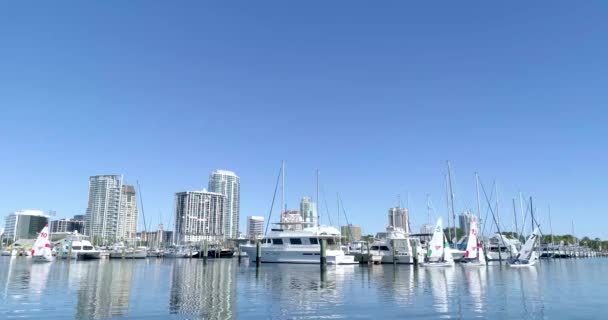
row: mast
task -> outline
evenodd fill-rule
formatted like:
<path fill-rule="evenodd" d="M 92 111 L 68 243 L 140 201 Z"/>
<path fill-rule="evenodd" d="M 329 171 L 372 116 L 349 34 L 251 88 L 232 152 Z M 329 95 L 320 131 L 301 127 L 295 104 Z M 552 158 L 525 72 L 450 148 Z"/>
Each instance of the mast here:
<path fill-rule="evenodd" d="M 454 194 L 452 185 L 451 168 L 450 163 L 451 162 L 447 161 L 448 171 L 448 176 L 450 195 L 451 210 L 452 218 L 452 222 L 455 229 L 455 219 L 454 200 Z M 456 233 L 455 231 L 455 236 L 457 237 Z M 448 227 L 449 229 L 449 224 Z"/>
<path fill-rule="evenodd" d="M 515 226 L 515 233 L 519 232 L 518 231 L 517 218 L 516 212 L 516 208 L 515 199 L 514 198 L 512 199 L 513 207 L 514 220 Z M 517 236 L 517 237 L 519 241 L 519 233 Z"/>
<path fill-rule="evenodd" d="M 340 228 L 340 202 L 339 193 L 335 194 L 337 195 L 337 211 L 338 209 L 337 214 L 337 227 Z"/>
<path fill-rule="evenodd" d="M 144 229 L 144 233 L 146 236 L 146 245 L 148 245 L 147 240 L 147 229 L 145 216 L 144 209 L 143 198 L 140 185 L 138 180 L 136 180 L 137 185 L 138 187 L 139 195 L 141 206 L 141 210 L 143 219 Z"/>
<path fill-rule="evenodd" d="M 285 160 L 282 160 L 281 173 L 282 182 L 281 191 L 281 198 L 280 217 L 282 218 L 283 213 L 285 208 L 284 209 L 285 205 L 284 199 L 285 195 Z"/>
<path fill-rule="evenodd" d="M 475 172 L 476 186 L 476 193 L 477 203 L 478 221 L 478 227 L 480 231 L 481 229 L 481 215 L 480 202 L 479 183 L 479 177 L 477 172 Z"/>
<path fill-rule="evenodd" d="M 519 193 L 520 210 L 522 221 L 522 229 L 520 234 L 522 234 L 522 236 L 525 232 L 525 213 L 523 207 L 523 199 L 521 191 Z"/>
<path fill-rule="evenodd" d="M 317 217 L 317 224 L 318 228 L 320 225 L 319 206 L 319 171 L 317 168 L 316 173 L 316 196 L 317 200 L 315 204 L 316 205 Z"/>
<path fill-rule="evenodd" d="M 448 227 L 448 237 L 451 238 L 451 231 L 449 227 L 450 215 L 450 206 L 449 193 L 449 189 L 448 176 L 447 175 L 445 176 L 446 182 L 446 203 L 448 211 L 447 217 L 448 217 L 447 221 Z"/>
<path fill-rule="evenodd" d="M 535 225 L 533 207 L 532 197 L 530 197 L 530 202 L 531 218 L 531 225 L 532 227 L 531 232 L 533 232 L 535 227 Z"/>
<path fill-rule="evenodd" d="M 551 218 L 551 208 L 549 203 L 548 207 L 549 221 L 550 230 L 551 234 L 551 244 L 553 245 L 554 243 L 553 232 Z"/>

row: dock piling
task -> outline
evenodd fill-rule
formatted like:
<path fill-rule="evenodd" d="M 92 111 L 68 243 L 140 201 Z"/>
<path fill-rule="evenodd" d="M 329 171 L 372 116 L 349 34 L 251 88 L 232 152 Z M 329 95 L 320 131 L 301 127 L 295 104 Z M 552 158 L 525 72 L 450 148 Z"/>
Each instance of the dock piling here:
<path fill-rule="evenodd" d="M 326 257 L 327 251 L 327 239 L 321 239 L 320 242 L 320 262 L 321 268 L 325 268 L 327 264 L 327 255 Z"/>
<path fill-rule="evenodd" d="M 257 239 L 256 242 L 256 267 L 259 267 L 261 263 L 261 258 L 262 252 L 261 247 L 261 243 L 260 239 Z"/>

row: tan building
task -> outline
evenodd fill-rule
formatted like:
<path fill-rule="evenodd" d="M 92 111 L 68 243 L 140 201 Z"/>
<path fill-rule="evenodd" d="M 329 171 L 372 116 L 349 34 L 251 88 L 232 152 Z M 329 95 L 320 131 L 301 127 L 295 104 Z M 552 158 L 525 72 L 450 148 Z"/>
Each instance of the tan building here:
<path fill-rule="evenodd" d="M 362 236 L 362 231 L 360 226 L 350 224 L 346 226 L 341 226 L 341 234 L 342 238 L 346 238 L 349 241 L 357 241 L 361 240 Z"/>

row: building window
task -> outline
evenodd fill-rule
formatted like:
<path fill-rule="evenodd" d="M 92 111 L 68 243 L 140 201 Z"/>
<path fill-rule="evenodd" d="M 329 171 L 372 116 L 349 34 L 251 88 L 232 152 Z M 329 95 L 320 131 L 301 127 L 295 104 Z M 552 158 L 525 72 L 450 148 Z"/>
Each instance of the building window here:
<path fill-rule="evenodd" d="M 302 239 L 298 238 L 290 238 L 290 244 L 293 245 L 301 245 L 302 243 Z"/>
<path fill-rule="evenodd" d="M 282 245 L 283 243 L 283 239 L 279 238 L 274 238 L 276 239 L 272 239 L 273 246 L 274 245 Z"/>

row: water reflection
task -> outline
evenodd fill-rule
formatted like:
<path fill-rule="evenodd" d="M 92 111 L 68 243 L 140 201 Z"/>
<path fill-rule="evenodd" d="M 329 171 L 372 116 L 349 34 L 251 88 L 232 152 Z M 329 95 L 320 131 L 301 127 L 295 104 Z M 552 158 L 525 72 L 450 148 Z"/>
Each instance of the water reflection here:
<path fill-rule="evenodd" d="M 76 315 L 76 319 L 96 319 L 114 317 L 126 315 L 130 302 L 134 262 L 129 260 L 125 261 L 113 260 L 115 261 L 102 260 L 98 261 L 83 261 L 69 263 L 70 282 L 79 281 L 79 286 L 77 294 Z"/>
<path fill-rule="evenodd" d="M 202 260 L 196 259 L 176 259 L 173 264 L 171 275 L 171 291 L 169 301 L 169 311 L 173 313 L 194 314 L 206 319 L 228 319 L 233 317 L 235 308 L 236 296 L 236 265 L 229 260 L 211 261 L 205 265 Z"/>
<path fill-rule="evenodd" d="M 33 263 L 30 270 L 29 285 L 30 292 L 33 296 L 40 297 L 43 293 L 46 287 L 48 280 L 49 273 L 51 268 L 51 263 Z"/>
<path fill-rule="evenodd" d="M 464 267 L 464 274 L 468 291 L 468 294 L 472 301 L 472 308 L 474 312 L 479 313 L 483 313 L 484 309 L 484 299 L 486 287 L 486 267 Z"/>

